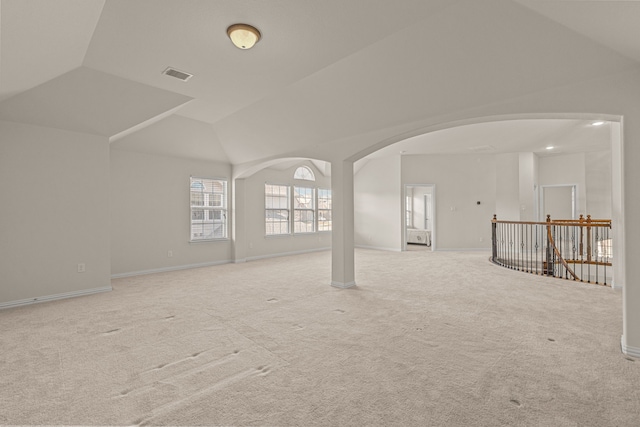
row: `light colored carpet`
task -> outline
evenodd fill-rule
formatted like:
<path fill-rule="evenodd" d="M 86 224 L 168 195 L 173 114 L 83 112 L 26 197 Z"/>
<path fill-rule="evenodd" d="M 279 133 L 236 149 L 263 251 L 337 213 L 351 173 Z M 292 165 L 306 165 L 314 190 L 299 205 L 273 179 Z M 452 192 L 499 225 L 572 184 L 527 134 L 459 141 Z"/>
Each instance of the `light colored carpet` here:
<path fill-rule="evenodd" d="M 356 254 L 358 288 L 342 290 L 329 287 L 330 252 L 319 253 L 113 280 L 114 292 L 0 311 L 0 424 L 126 425 L 429 426 L 640 426 L 640 362 L 620 354 L 621 292 L 609 288 L 529 275 L 489 264 L 487 253 L 410 251 L 403 254 L 359 249 Z"/>

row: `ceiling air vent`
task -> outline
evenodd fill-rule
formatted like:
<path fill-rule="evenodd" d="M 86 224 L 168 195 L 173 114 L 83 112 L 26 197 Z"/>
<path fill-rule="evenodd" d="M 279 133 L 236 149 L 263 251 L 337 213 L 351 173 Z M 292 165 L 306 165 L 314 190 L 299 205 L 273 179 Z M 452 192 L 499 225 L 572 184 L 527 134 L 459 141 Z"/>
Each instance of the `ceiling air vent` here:
<path fill-rule="evenodd" d="M 168 76 L 174 77 L 183 81 L 188 81 L 193 75 L 186 72 L 181 71 L 171 67 L 169 67 L 163 71 L 163 75 L 164 74 Z"/>

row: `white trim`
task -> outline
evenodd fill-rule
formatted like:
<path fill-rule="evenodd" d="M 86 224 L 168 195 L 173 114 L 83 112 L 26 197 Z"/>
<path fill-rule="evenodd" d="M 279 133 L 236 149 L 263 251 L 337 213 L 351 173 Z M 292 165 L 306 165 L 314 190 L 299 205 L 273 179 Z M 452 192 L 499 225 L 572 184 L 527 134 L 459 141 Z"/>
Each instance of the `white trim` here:
<path fill-rule="evenodd" d="M 624 336 L 621 336 L 621 349 L 623 353 L 629 356 L 633 357 L 640 358 L 640 348 L 638 348 L 630 346 L 625 345 L 625 343 Z"/>
<path fill-rule="evenodd" d="M 538 204 L 539 211 L 538 215 L 538 221 L 542 222 L 546 221 L 546 215 L 544 203 L 544 189 L 547 188 L 572 187 L 572 219 L 577 219 L 579 208 L 579 184 L 575 183 L 570 183 L 568 184 L 546 184 L 538 186 L 538 195 L 539 199 Z M 552 220 L 555 218 L 551 218 Z"/>
<path fill-rule="evenodd" d="M 357 286 L 355 281 L 347 282 L 349 283 L 345 283 L 333 281 L 331 283 L 331 286 L 342 289 L 346 289 Z"/>
<path fill-rule="evenodd" d="M 112 291 L 113 290 L 111 286 L 90 289 L 70 292 L 51 295 L 19 300 L 0 303 L 0 309 L 10 308 L 44 302 L 89 295 L 99 293 Z"/>
<path fill-rule="evenodd" d="M 436 184 L 418 184 L 404 183 L 404 198 L 402 205 L 402 219 L 401 223 L 403 228 L 402 235 L 402 247 L 401 251 L 407 251 L 407 232 L 408 230 L 406 222 L 406 210 L 405 206 L 407 193 L 409 188 L 430 188 L 432 201 L 430 215 L 431 213 L 431 226 L 430 230 L 431 236 L 431 245 L 429 247 L 431 251 L 436 251 L 436 214 L 437 210 L 436 205 Z M 425 204 L 425 215 L 426 213 L 426 202 Z"/>
<path fill-rule="evenodd" d="M 182 270 L 205 267 L 214 266 L 218 265 L 231 263 L 231 260 L 224 260 L 222 261 L 218 261 L 202 263 L 167 267 L 155 269 L 146 270 L 123 273 L 113 274 L 111 275 L 111 279 L 115 279 L 135 276 L 166 272 Z"/>
<path fill-rule="evenodd" d="M 109 137 L 109 143 L 112 143 L 118 140 L 123 138 L 128 135 L 146 127 L 163 119 L 173 114 L 184 106 L 189 102 L 193 101 L 193 98 L 190 98 L 179 105 L 166 111 L 151 118 Z"/>
<path fill-rule="evenodd" d="M 395 248 L 379 247 L 375 246 L 359 245 L 355 245 L 355 248 L 366 249 L 377 250 L 386 251 L 397 252 L 401 252 L 401 248 Z"/>
<path fill-rule="evenodd" d="M 279 257 L 286 256 L 297 255 L 316 252 L 326 251 L 331 249 L 331 247 L 323 247 L 325 248 L 320 248 L 304 250 L 299 251 L 287 252 L 278 253 L 272 254 L 249 257 L 239 262 L 249 261 L 253 261 L 263 259 Z"/>
<path fill-rule="evenodd" d="M 619 284 L 615 283 L 615 280 L 612 280 L 611 284 L 611 288 L 615 290 L 619 290 L 623 289 L 624 285 L 623 284 Z"/>
<path fill-rule="evenodd" d="M 197 176 L 189 175 L 189 182 L 189 238 L 188 243 L 191 244 L 208 243 L 225 241 L 227 242 L 231 240 L 230 235 L 230 230 L 232 226 L 231 220 L 233 215 L 230 208 L 229 202 L 231 191 L 229 183 L 229 178 L 225 177 L 211 177 Z M 224 194 L 223 207 L 218 208 L 209 206 L 210 207 L 204 206 L 201 208 L 209 208 L 209 210 L 218 210 L 224 213 L 224 230 L 225 236 L 223 237 L 204 239 L 193 239 L 193 222 L 192 218 L 194 206 L 191 205 L 191 190 L 193 183 L 193 179 L 199 180 L 220 181 L 224 182 Z"/>

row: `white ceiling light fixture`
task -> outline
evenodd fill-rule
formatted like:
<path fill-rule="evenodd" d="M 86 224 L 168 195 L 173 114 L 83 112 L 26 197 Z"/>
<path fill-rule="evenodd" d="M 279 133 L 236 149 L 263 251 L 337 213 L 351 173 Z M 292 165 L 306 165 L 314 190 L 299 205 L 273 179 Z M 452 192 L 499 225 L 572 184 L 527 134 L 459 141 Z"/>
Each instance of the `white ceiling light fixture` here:
<path fill-rule="evenodd" d="M 547 145 L 546 150 L 553 150 L 554 148 L 554 146 L 548 146 Z"/>
<path fill-rule="evenodd" d="M 602 121 L 596 121 L 592 123 L 592 126 L 600 126 L 604 124 L 606 122 Z"/>
<path fill-rule="evenodd" d="M 227 33 L 233 44 L 237 47 L 244 50 L 252 48 L 261 38 L 261 34 L 258 29 L 250 25 L 246 24 L 234 24 L 227 28 Z"/>

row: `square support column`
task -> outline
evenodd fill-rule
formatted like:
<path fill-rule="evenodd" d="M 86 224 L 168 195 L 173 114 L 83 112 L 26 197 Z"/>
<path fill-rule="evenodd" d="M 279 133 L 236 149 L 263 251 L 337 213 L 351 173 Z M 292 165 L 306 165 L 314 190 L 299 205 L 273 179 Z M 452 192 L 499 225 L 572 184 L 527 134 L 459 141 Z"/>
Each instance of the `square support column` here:
<path fill-rule="evenodd" d="M 232 225 L 232 230 L 231 234 L 232 242 L 232 255 L 234 263 L 242 263 L 246 261 L 247 254 L 246 233 L 246 221 L 245 217 L 246 207 L 246 200 L 245 179 L 234 179 L 232 182 Z"/>
<path fill-rule="evenodd" d="M 349 288 L 355 286 L 354 227 L 354 193 L 353 162 L 347 161 L 336 161 L 331 163 L 332 201 L 332 252 L 331 285 L 340 288 Z"/>
<path fill-rule="evenodd" d="M 640 265 L 637 261 L 640 257 L 640 247 L 633 242 L 640 234 L 640 224 L 637 220 L 640 216 L 640 202 L 638 198 L 636 189 L 640 174 L 637 167 L 640 157 L 640 150 L 637 143 L 640 139 L 640 117 L 636 120 L 625 117 L 623 122 L 620 136 L 616 135 L 617 127 L 613 129 L 613 137 L 617 137 L 623 142 L 621 147 L 616 147 L 614 142 L 612 150 L 613 161 L 623 165 L 620 171 L 613 168 L 613 199 L 617 198 L 618 194 L 622 195 L 622 206 L 617 205 L 614 201 L 613 212 L 613 227 L 620 223 L 624 223 L 624 233 L 614 230 L 614 247 L 614 280 L 617 287 L 622 287 L 623 293 L 623 335 L 621 339 L 621 345 L 623 353 L 640 358 L 640 283 L 638 279 L 640 275 Z M 621 270 L 616 270 L 615 264 L 618 259 L 622 259 L 624 263 Z M 618 182 L 622 175 L 622 183 Z"/>

